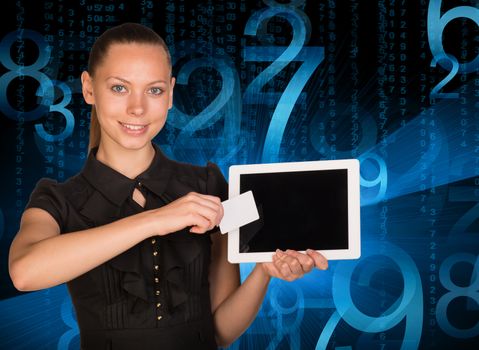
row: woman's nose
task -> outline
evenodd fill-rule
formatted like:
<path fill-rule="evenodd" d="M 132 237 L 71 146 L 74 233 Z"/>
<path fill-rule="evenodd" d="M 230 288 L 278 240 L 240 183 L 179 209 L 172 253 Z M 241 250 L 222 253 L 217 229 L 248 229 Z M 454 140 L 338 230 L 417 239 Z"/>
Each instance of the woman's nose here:
<path fill-rule="evenodd" d="M 141 116 L 143 115 L 145 111 L 145 107 L 144 94 L 142 93 L 133 93 L 129 96 L 128 105 L 128 114 L 130 114 L 136 116 Z"/>

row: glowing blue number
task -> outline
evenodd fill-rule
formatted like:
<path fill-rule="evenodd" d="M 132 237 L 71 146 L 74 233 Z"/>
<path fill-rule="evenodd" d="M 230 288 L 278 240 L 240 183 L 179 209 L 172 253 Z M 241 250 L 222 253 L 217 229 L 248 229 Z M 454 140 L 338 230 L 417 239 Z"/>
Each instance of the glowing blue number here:
<path fill-rule="evenodd" d="M 61 317 L 64 322 L 70 329 L 63 334 L 58 341 L 57 350 L 68 350 L 70 344 L 72 340 L 75 336 L 79 335 L 79 330 L 77 322 L 74 317 L 73 310 L 70 297 L 66 296 L 63 301 L 61 307 Z"/>
<path fill-rule="evenodd" d="M 388 177 L 387 167 L 383 159 L 375 153 L 368 153 L 362 154 L 359 158 L 361 166 L 360 167 L 360 183 L 362 192 L 361 193 L 361 205 L 363 206 L 373 204 L 381 201 L 384 197 L 387 189 Z M 378 185 L 379 187 L 373 191 L 366 189 L 376 188 Z"/>
<path fill-rule="evenodd" d="M 36 124 L 35 128 L 39 136 L 48 142 L 52 142 L 56 141 L 63 140 L 71 135 L 74 127 L 75 121 L 74 117 L 71 111 L 63 107 L 65 107 L 70 102 L 71 98 L 71 90 L 66 84 L 62 82 L 54 81 L 54 85 L 60 88 L 63 94 L 63 98 L 61 102 L 57 104 L 50 106 L 50 112 L 56 112 L 60 113 L 65 117 L 66 123 L 64 130 L 61 133 L 53 135 L 50 134 L 45 131 L 43 124 Z"/>
<path fill-rule="evenodd" d="M 315 117 L 312 121 L 310 127 L 311 131 L 310 134 L 311 142 L 316 151 L 325 157 L 330 158 L 335 157 L 340 159 L 343 158 L 351 158 L 351 151 L 341 151 L 331 147 L 327 142 L 325 122 L 321 121 L 321 117 Z M 358 153 L 362 153 L 374 146 L 377 140 L 377 127 L 376 123 L 372 117 L 369 114 L 361 123 L 361 139 L 355 151 Z"/>
<path fill-rule="evenodd" d="M 326 349 L 330 339 L 334 331 L 334 330 L 341 319 L 341 317 L 337 311 L 335 311 L 331 316 L 324 327 L 316 345 L 315 350 L 322 350 Z"/>
<path fill-rule="evenodd" d="M 223 161 L 232 156 L 243 146 L 239 141 L 241 117 L 240 89 L 239 79 L 230 57 L 226 55 L 222 57 L 195 58 L 187 62 L 180 70 L 177 77 L 177 84 L 187 85 L 189 78 L 194 71 L 201 68 L 213 68 L 220 73 L 222 81 L 222 89 L 215 98 L 205 109 L 195 116 L 189 115 L 181 111 L 175 106 L 170 110 L 167 123 L 181 130 L 173 147 L 178 150 L 190 149 L 203 150 L 207 149 L 215 150 L 216 161 Z M 207 139 L 192 136 L 197 131 L 210 127 L 224 116 L 224 137 Z M 197 54 L 195 43 L 183 42 L 177 46 L 187 46 L 186 50 L 181 51 L 185 54 Z M 204 162 L 213 158 L 205 157 L 198 162 Z M 175 57 L 176 61 L 182 57 Z"/>
<path fill-rule="evenodd" d="M 179 72 L 177 77 L 176 84 L 187 85 L 190 76 L 194 70 L 204 67 L 208 67 L 215 68 L 221 75 L 223 83 L 221 91 L 210 104 L 199 114 L 194 116 L 183 113 L 174 106 L 171 112 L 171 115 L 167 122 L 179 129 L 187 130 L 190 133 L 206 128 L 217 122 L 223 116 L 219 112 L 230 98 L 233 94 L 234 80 L 234 72 L 222 60 L 214 58 L 199 58 L 188 61 Z"/>
<path fill-rule="evenodd" d="M 442 263 L 439 273 L 440 280 L 442 284 L 449 292 L 443 295 L 439 300 L 437 304 L 437 309 L 436 316 L 438 324 L 444 332 L 453 337 L 458 338 L 471 338 L 479 336 L 479 320 L 475 325 L 468 329 L 460 329 L 453 326 L 449 321 L 447 315 L 447 309 L 452 300 L 461 297 L 467 297 L 474 300 L 479 305 L 479 257 L 472 254 L 460 253 L 449 257 Z M 451 269 L 457 262 L 467 262 L 473 266 L 470 285 L 464 287 L 456 285 L 451 279 Z"/>
<path fill-rule="evenodd" d="M 373 204 L 381 199 L 389 199 L 426 189 L 426 186 L 440 185 L 449 182 L 450 168 L 446 165 L 450 155 L 447 151 L 447 143 L 444 145 L 445 133 L 440 119 L 427 120 L 423 117 L 417 117 L 410 122 L 393 133 L 359 158 L 362 162 L 361 172 L 363 173 L 361 181 L 364 187 L 372 186 L 376 181 L 381 183 L 383 187 L 376 198 L 366 198 L 361 204 Z M 430 133 L 428 140 L 422 140 L 418 143 L 424 143 L 424 147 L 417 147 L 418 142 L 412 135 L 426 128 L 426 124 L 434 126 L 434 131 Z M 379 165 L 379 178 L 369 181 L 366 166 L 370 167 L 370 171 L 374 172 L 373 163 L 365 162 L 371 156 Z M 421 183 L 421 179 L 425 173 L 425 169 L 434 169 L 435 173 L 429 184 Z M 383 159 L 376 155 L 382 153 L 385 148 L 387 152 L 387 168 Z M 446 168 L 448 170 L 438 171 Z"/>
<path fill-rule="evenodd" d="M 48 112 L 59 112 L 65 117 L 66 125 L 63 131 L 57 135 L 52 135 L 46 132 L 42 124 L 35 125 L 38 135 L 47 141 L 53 142 L 54 141 L 63 140 L 71 135 L 74 127 L 74 118 L 72 113 L 68 109 L 64 108 L 71 100 L 71 91 L 65 83 L 59 82 L 54 82 L 45 74 L 39 71 L 48 64 L 50 58 L 51 48 L 46 42 L 43 36 L 34 31 L 27 30 L 12 32 L 5 36 L 0 45 L 0 61 L 10 72 L 5 73 L 0 79 L 0 110 L 9 118 L 16 120 L 22 116 L 26 122 L 38 119 Z M 15 110 L 10 104 L 7 97 L 7 89 L 12 80 L 24 76 L 28 76 L 33 78 L 39 82 L 39 88 L 36 95 L 41 97 L 40 104 L 34 110 L 26 112 Z M 10 56 L 10 50 L 14 42 L 19 39 L 29 39 L 35 42 L 38 47 L 39 53 L 38 59 L 32 64 L 28 66 L 21 66 L 16 64 Z M 53 105 L 54 93 L 54 85 L 59 87 L 62 91 L 64 97 L 60 104 Z"/>
<path fill-rule="evenodd" d="M 443 32 L 448 23 L 457 18 L 464 18 L 469 19 L 476 23 L 479 27 L 479 9 L 471 6 L 461 6 L 453 8 L 447 11 L 441 16 L 441 6 L 442 0 L 430 0 L 429 5 L 427 23 L 428 39 L 430 48 L 435 60 L 441 65 L 440 59 L 447 55 L 444 49 L 442 41 L 443 36 Z M 476 71 L 479 67 L 479 53 L 473 60 L 459 65 L 459 71 L 463 73 L 468 73 Z M 446 69 L 448 67 L 442 66 Z"/>
<path fill-rule="evenodd" d="M 295 284 L 288 285 L 293 288 L 295 292 L 295 303 L 290 307 L 285 307 L 279 303 L 279 292 L 283 290 L 282 286 L 278 285 L 272 285 L 270 300 L 272 309 L 277 312 L 276 327 L 277 332 L 275 337 L 272 339 L 267 348 L 269 350 L 275 350 L 285 336 L 289 336 L 289 344 L 291 349 L 300 349 L 301 342 L 300 341 L 300 327 L 304 314 L 304 297 L 301 289 Z M 293 314 L 294 318 L 293 322 L 284 322 Z"/>
<path fill-rule="evenodd" d="M 293 38 L 288 48 L 280 47 L 245 47 L 244 54 L 245 61 L 258 61 L 262 62 L 274 60 L 267 68 L 256 77 L 246 89 L 244 97 L 246 103 L 252 104 L 269 102 L 276 93 L 261 93 L 262 87 L 292 61 L 299 61 L 304 62 L 293 76 L 281 96 L 273 114 L 265 139 L 262 157 L 262 162 L 272 162 L 277 161 L 282 138 L 289 118 L 296 102 L 306 83 L 324 58 L 324 47 L 303 47 L 311 30 L 311 26 L 305 14 L 297 9 L 293 10 L 291 7 L 277 6 L 254 13 L 247 22 L 244 33 L 246 35 L 257 35 L 261 23 L 277 16 L 284 17 L 291 25 L 293 29 Z"/>
<path fill-rule="evenodd" d="M 379 317 L 371 317 L 361 312 L 354 304 L 351 293 L 351 284 L 353 273 L 360 261 L 347 261 L 339 263 L 333 277 L 333 298 L 337 311 L 331 317 L 318 340 L 316 349 L 325 349 L 334 330 L 341 318 L 351 326 L 363 332 L 378 333 L 393 328 L 401 321 L 406 318 L 405 332 L 401 350 L 418 348 L 421 336 L 423 313 L 422 284 L 419 273 L 415 264 L 408 254 L 401 249 L 389 243 L 383 243 L 387 252 L 385 256 L 393 260 L 399 268 L 403 277 L 404 287 L 403 293 L 390 308 Z M 381 254 L 376 253 L 377 249 L 366 249 L 360 262 Z M 366 275 L 357 283 L 369 285 L 374 271 L 366 270 Z M 373 268 L 382 266 L 374 264 Z"/>
<path fill-rule="evenodd" d="M 449 239 L 457 240 L 457 235 L 464 235 L 467 228 L 471 226 L 479 217 L 479 202 L 470 209 L 455 223 L 450 232 Z M 454 202 L 478 202 L 479 200 L 474 194 L 475 187 L 461 187 L 457 186 L 449 189 L 449 201 Z"/>
<path fill-rule="evenodd" d="M 464 214 L 453 226 L 448 237 L 448 243 L 453 244 L 458 241 L 465 242 L 466 244 L 477 239 L 476 236 L 471 236 L 471 234 L 467 234 L 467 229 L 473 225 L 479 217 L 479 203 L 477 203 L 468 210 Z M 473 187 L 461 186 L 449 187 L 449 202 L 478 202 L 479 200 L 475 194 L 475 188 Z M 468 301 L 467 306 L 469 310 L 479 310 L 479 303 L 473 302 L 473 298 L 469 298 Z M 478 265 L 476 263 L 475 268 L 477 269 Z M 474 271 L 473 276 L 474 278 Z"/>
<path fill-rule="evenodd" d="M 449 93 L 439 92 L 439 90 L 443 88 L 448 82 L 452 80 L 454 76 L 458 73 L 459 68 L 459 64 L 457 60 L 454 56 L 447 54 L 441 54 L 437 56 L 434 56 L 431 62 L 431 67 L 436 67 L 436 63 L 438 63 L 445 60 L 450 62 L 452 64 L 450 73 L 432 89 L 430 94 L 430 98 L 459 98 L 459 93 Z"/>
<path fill-rule="evenodd" d="M 52 82 L 47 75 L 39 71 L 47 65 L 50 57 L 51 48 L 46 42 L 42 35 L 32 30 L 13 31 L 6 35 L 0 43 L 0 61 L 9 71 L 0 77 L 0 109 L 4 115 L 14 120 L 18 120 L 21 116 L 26 121 L 30 121 L 38 119 L 46 113 L 53 102 L 54 90 Z M 12 80 L 18 77 L 22 77 L 27 76 L 32 78 L 39 82 L 40 86 L 40 93 L 36 95 L 42 97 L 38 107 L 30 111 L 19 111 L 14 109 L 10 104 L 7 97 L 7 89 Z M 15 63 L 10 56 L 11 48 L 15 41 L 29 39 L 36 43 L 39 53 L 38 59 L 32 64 L 28 66 L 20 66 Z"/>

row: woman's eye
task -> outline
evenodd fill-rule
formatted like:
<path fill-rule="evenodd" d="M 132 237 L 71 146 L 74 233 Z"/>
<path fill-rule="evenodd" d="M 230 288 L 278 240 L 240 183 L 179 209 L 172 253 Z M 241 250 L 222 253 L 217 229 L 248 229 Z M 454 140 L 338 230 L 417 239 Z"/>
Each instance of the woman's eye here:
<path fill-rule="evenodd" d="M 125 87 L 121 85 L 114 85 L 112 88 L 113 91 L 116 92 L 121 93 L 126 91 Z"/>
<path fill-rule="evenodd" d="M 154 87 L 150 89 L 150 93 L 154 94 L 155 95 L 160 95 L 163 91 L 162 89 L 157 87 Z"/>

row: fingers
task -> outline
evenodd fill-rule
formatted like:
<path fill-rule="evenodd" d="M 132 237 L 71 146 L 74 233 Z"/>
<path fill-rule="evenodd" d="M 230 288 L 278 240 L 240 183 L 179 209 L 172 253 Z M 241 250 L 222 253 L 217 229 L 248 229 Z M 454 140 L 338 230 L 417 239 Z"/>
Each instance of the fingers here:
<path fill-rule="evenodd" d="M 192 229 L 191 227 L 190 232 L 197 233 L 203 233 L 214 228 L 215 226 L 219 225 L 224 213 L 220 198 L 213 196 L 200 194 L 192 192 L 183 197 L 182 199 L 188 207 L 188 213 L 190 218 Z"/>
<path fill-rule="evenodd" d="M 263 263 L 265 269 L 270 276 L 279 278 L 288 281 L 292 281 L 302 277 L 305 273 L 309 273 L 314 267 L 316 267 L 322 270 L 326 270 L 328 266 L 327 259 L 322 255 L 316 251 L 308 249 L 305 254 L 292 250 L 281 251 L 279 248 L 273 256 L 273 263 Z"/>
<path fill-rule="evenodd" d="M 273 257 L 273 262 L 276 268 L 280 273 L 279 277 L 285 280 L 290 281 L 294 280 L 303 276 L 304 272 L 301 262 L 297 258 L 282 251 L 278 249 Z"/>
<path fill-rule="evenodd" d="M 189 231 L 192 233 L 197 233 L 199 234 L 204 233 L 209 230 L 215 226 L 211 223 L 212 222 L 202 215 L 196 214 L 190 214 L 191 217 L 189 221 L 190 221 L 190 225 L 191 227 Z"/>
<path fill-rule="evenodd" d="M 220 206 L 221 207 L 222 207 L 220 198 L 215 196 L 201 194 L 193 192 L 189 192 L 185 197 L 187 199 L 193 201 L 206 207 L 208 207 L 214 210 L 218 210 Z"/>
<path fill-rule="evenodd" d="M 306 254 L 312 258 L 316 267 L 322 270 L 326 270 L 328 267 L 328 262 L 326 258 L 322 255 L 316 251 L 311 249 L 307 249 L 306 252 Z"/>
<path fill-rule="evenodd" d="M 300 265 L 302 269 L 303 273 L 307 273 L 311 271 L 315 265 L 315 263 L 311 256 L 306 255 L 308 254 L 304 254 L 297 252 L 298 251 L 288 249 L 285 253 L 292 257 L 296 258 L 300 264 Z"/>
<path fill-rule="evenodd" d="M 164 206 L 150 211 L 158 221 L 153 220 L 154 225 L 153 229 L 157 234 L 166 235 L 190 227 L 190 232 L 199 234 L 204 233 L 218 226 L 223 217 L 224 211 L 220 198 L 213 196 L 191 192 L 186 195 L 173 201 Z"/>
<path fill-rule="evenodd" d="M 287 262 L 283 260 L 284 256 L 280 254 L 277 250 L 277 253 L 273 255 L 273 262 L 271 263 L 263 263 L 265 264 L 269 267 L 268 269 L 272 277 L 276 277 L 284 280 L 291 281 L 295 279 L 292 277 L 293 273 L 290 268 Z"/>

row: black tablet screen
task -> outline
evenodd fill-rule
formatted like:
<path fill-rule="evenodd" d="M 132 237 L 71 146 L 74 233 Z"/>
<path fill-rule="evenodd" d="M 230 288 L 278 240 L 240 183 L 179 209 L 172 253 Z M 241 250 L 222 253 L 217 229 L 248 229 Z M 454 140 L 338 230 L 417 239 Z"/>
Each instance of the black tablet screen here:
<path fill-rule="evenodd" d="M 348 202 L 347 169 L 325 170 L 254 174 L 240 174 L 240 193 L 252 190 L 261 219 L 240 228 L 240 252 L 271 252 L 280 249 L 306 250 L 308 248 L 319 250 L 348 249 Z"/>

